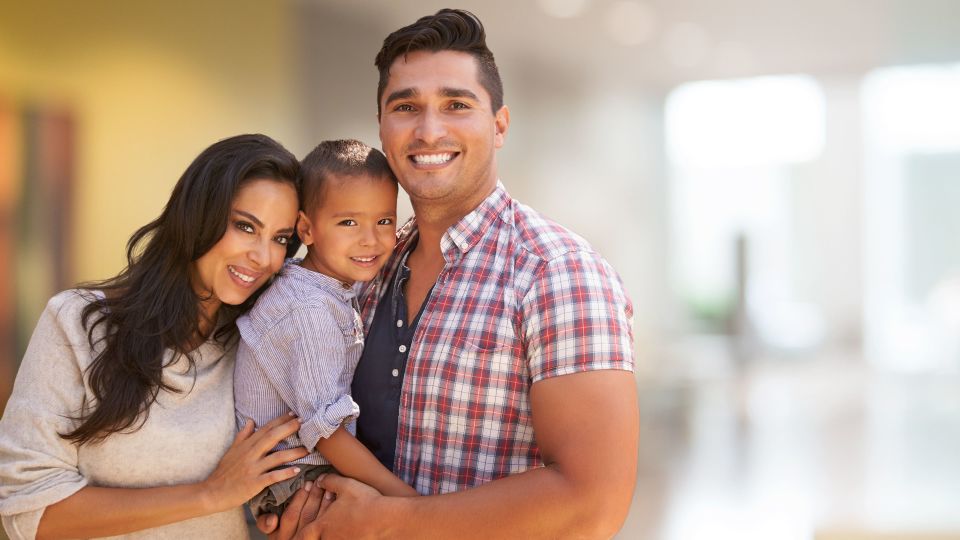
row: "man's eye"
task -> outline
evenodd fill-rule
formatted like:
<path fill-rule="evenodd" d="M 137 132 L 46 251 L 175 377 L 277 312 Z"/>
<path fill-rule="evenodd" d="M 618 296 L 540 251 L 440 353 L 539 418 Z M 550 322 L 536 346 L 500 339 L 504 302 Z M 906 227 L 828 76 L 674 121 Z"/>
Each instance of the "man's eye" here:
<path fill-rule="evenodd" d="M 408 104 L 400 104 L 394 108 L 395 111 L 402 112 L 411 112 L 415 110 L 414 107 Z"/>

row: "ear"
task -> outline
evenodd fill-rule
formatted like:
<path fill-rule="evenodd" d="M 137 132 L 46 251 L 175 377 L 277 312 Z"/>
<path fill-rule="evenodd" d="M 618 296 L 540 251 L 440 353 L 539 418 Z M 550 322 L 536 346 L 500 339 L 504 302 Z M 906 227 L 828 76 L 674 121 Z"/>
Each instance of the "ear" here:
<path fill-rule="evenodd" d="M 312 225 L 309 219 L 303 211 L 299 211 L 296 227 L 297 233 L 302 242 L 303 245 L 308 246 L 312 245 L 314 242 L 312 235 Z"/>
<path fill-rule="evenodd" d="M 495 148 L 501 148 L 504 144 L 510 121 L 510 116 L 508 107 L 504 105 L 495 113 Z"/>

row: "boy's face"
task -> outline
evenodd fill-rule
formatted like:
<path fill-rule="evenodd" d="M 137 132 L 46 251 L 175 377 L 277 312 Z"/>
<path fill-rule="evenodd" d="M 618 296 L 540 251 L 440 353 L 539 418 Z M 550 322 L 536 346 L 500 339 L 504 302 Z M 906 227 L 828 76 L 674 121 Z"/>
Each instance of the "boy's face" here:
<path fill-rule="evenodd" d="M 303 263 L 304 267 L 337 279 L 346 284 L 373 279 L 389 257 L 396 242 L 396 218 L 397 188 L 395 183 L 385 179 L 366 177 L 340 177 L 334 175 L 326 180 L 321 203 L 309 216 L 301 212 L 297 227 L 297 231 L 308 251 Z"/>

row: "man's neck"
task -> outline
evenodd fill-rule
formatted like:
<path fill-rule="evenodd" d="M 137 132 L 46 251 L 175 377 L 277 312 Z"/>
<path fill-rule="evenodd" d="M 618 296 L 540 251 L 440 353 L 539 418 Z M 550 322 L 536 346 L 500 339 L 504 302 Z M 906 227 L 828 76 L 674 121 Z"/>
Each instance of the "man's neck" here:
<path fill-rule="evenodd" d="M 488 185 L 478 191 L 471 197 L 456 204 L 417 200 L 411 200 L 419 234 L 418 249 L 426 243 L 427 251 L 440 253 L 440 241 L 443 235 L 447 230 L 481 205 L 486 198 L 496 189 L 496 179 Z"/>

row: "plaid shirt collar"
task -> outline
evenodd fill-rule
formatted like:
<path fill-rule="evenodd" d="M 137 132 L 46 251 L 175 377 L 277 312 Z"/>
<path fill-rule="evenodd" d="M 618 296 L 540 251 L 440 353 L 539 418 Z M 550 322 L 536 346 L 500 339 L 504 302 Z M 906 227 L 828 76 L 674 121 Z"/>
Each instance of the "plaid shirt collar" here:
<path fill-rule="evenodd" d="M 496 219 L 510 221 L 506 211 L 509 206 L 510 198 L 499 179 L 493 192 L 472 211 L 451 226 L 441 238 L 441 250 L 449 262 L 456 249 L 461 254 L 465 254 L 477 244 Z"/>

